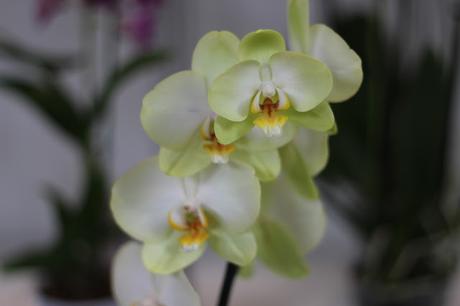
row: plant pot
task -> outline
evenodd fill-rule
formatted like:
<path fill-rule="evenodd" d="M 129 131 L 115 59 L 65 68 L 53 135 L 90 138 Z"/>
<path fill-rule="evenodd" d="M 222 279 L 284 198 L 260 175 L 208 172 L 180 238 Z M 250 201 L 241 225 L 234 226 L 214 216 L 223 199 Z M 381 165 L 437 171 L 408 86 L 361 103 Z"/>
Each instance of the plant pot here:
<path fill-rule="evenodd" d="M 446 282 L 441 282 L 437 283 L 409 284 L 388 286 L 380 285 L 361 284 L 357 290 L 359 305 L 366 306 L 440 306 L 445 305 L 446 299 Z"/>
<path fill-rule="evenodd" d="M 45 296 L 41 295 L 39 299 L 40 299 L 39 306 L 116 306 L 115 302 L 111 299 L 107 299 L 87 300 L 76 301 L 62 300 Z"/>

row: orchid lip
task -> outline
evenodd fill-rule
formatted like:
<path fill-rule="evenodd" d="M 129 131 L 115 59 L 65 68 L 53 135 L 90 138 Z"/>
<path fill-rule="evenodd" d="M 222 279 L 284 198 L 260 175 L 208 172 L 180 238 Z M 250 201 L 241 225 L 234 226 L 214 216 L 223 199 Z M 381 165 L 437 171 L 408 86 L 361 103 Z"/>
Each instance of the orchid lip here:
<path fill-rule="evenodd" d="M 290 103 L 285 93 L 280 89 L 275 87 L 271 88 L 271 83 L 262 84 L 262 89 L 258 92 L 252 102 L 251 107 L 251 112 L 260 115 L 253 121 L 254 125 L 262 130 L 267 137 L 280 136 L 282 135 L 282 130 L 288 119 L 286 115 L 279 114 L 279 111 L 290 109 Z M 269 92 L 272 96 L 270 97 L 266 95 L 265 91 Z"/>
<path fill-rule="evenodd" d="M 183 250 L 186 252 L 196 251 L 208 240 L 208 221 L 205 213 L 203 209 L 185 205 L 168 213 L 168 222 L 173 230 L 184 233 L 179 240 Z"/>

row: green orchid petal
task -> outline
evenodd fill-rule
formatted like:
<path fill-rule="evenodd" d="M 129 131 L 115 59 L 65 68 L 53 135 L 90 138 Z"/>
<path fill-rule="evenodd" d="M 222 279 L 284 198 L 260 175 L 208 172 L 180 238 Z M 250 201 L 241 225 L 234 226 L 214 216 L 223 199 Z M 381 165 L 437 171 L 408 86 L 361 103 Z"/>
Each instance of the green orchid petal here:
<path fill-rule="evenodd" d="M 309 24 L 310 20 L 309 11 L 309 0 L 289 0 L 288 5 L 288 25 L 290 41 L 291 49 L 295 51 L 298 51 L 306 53 L 309 51 Z"/>
<path fill-rule="evenodd" d="M 181 234 L 176 232 L 167 239 L 160 242 L 150 243 L 143 244 L 142 255 L 143 263 L 150 272 L 164 275 L 174 273 L 185 268 L 197 260 L 204 253 L 205 245 L 201 245 L 197 250 L 184 251 L 179 241 Z"/>
<path fill-rule="evenodd" d="M 315 59 L 304 54 L 292 52 L 281 52 L 274 55 L 270 58 L 270 64 L 272 71 L 272 80 L 276 86 L 282 90 L 286 94 L 294 109 L 300 112 L 305 112 L 314 108 L 326 99 L 329 95 L 332 89 L 333 82 L 331 73 L 326 65 Z"/>
<path fill-rule="evenodd" d="M 246 134 L 246 136 L 240 139 L 236 144 L 238 149 L 249 151 L 268 151 L 276 149 L 281 147 L 285 145 L 291 141 L 294 137 L 297 129 L 294 125 L 288 121 L 283 128 L 282 134 L 278 136 L 269 137 L 260 129 L 256 127 L 252 128 L 250 132 Z"/>
<path fill-rule="evenodd" d="M 249 278 L 253 276 L 255 268 L 254 265 L 254 260 L 253 262 L 245 266 L 241 266 L 238 272 L 238 276 L 244 278 L 248 279 Z"/>
<path fill-rule="evenodd" d="M 201 306 L 200 298 L 182 271 L 177 273 L 165 276 L 152 274 L 147 270 L 142 261 L 141 255 L 142 247 L 138 242 L 131 241 L 124 244 L 115 255 L 112 267 L 112 285 L 113 293 L 118 306 L 131 306 L 151 298 L 153 302 L 158 302 L 166 306 L 178 306 L 182 305 Z"/>
<path fill-rule="evenodd" d="M 240 150 L 238 150 L 232 154 L 231 159 L 234 161 L 240 162 L 248 165 L 254 168 L 256 175 L 260 181 L 270 181 L 275 179 L 279 174 L 281 170 L 281 160 L 278 151 L 276 150 L 267 151 L 251 152 Z"/>
<path fill-rule="evenodd" d="M 215 226 L 219 229 L 233 233 L 244 233 L 254 224 L 258 216 L 260 207 L 260 185 L 252 169 L 246 166 L 230 163 L 225 165 L 211 166 L 199 174 L 198 181 L 200 182 L 197 197 L 201 202 L 206 211 L 210 212 L 216 218 L 216 222 Z"/>
<path fill-rule="evenodd" d="M 275 31 L 271 30 L 257 30 L 259 31 L 252 32 L 246 35 L 241 41 L 239 48 L 239 54 L 241 60 L 255 60 L 261 63 L 266 63 L 272 55 L 278 52 L 285 51 L 286 47 L 285 42 L 283 36 L 279 33 Z"/>
<path fill-rule="evenodd" d="M 325 132 L 318 132 L 310 130 L 304 129 L 300 129 L 294 138 L 293 143 L 296 147 L 298 152 L 302 158 L 308 169 L 311 176 L 315 176 L 319 174 L 325 167 L 328 161 L 329 155 L 329 134 Z"/>
<path fill-rule="evenodd" d="M 280 153 L 282 162 L 282 167 L 287 177 L 293 185 L 297 191 L 307 199 L 318 199 L 319 193 L 315 184 L 312 178 L 312 176 L 307 164 L 304 161 L 301 154 L 297 148 L 294 144 L 291 143 L 280 149 Z"/>
<path fill-rule="evenodd" d="M 182 149 L 186 146 L 201 124 L 210 113 L 207 101 L 207 93 L 206 84 L 204 78 L 198 74 L 191 71 L 182 71 L 171 76 L 157 84 L 144 98 L 141 113 L 141 120 L 143 128 L 152 140 L 169 149 L 178 150 Z"/>
<path fill-rule="evenodd" d="M 337 134 L 338 132 L 338 126 L 336 122 L 335 122 L 334 126 L 329 130 L 327 132 L 329 136 L 332 136 Z"/>
<path fill-rule="evenodd" d="M 206 78 L 208 85 L 212 83 L 216 77 L 232 66 L 239 62 L 238 55 L 239 40 L 233 33 L 225 31 L 217 32 L 219 31 L 214 31 L 208 33 L 201 38 L 196 47 L 193 54 L 192 65 L 192 70 L 201 74 Z"/>
<path fill-rule="evenodd" d="M 210 245 L 217 254 L 226 260 L 235 264 L 239 266 L 243 266 L 247 265 L 253 261 L 256 255 L 257 251 L 257 246 L 255 238 L 253 233 L 249 232 L 242 234 L 237 235 L 233 235 L 223 231 L 218 231 L 214 230 L 211 234 L 209 241 Z"/>
<path fill-rule="evenodd" d="M 180 180 L 176 178 L 165 175 L 159 168 L 158 163 L 158 159 L 155 157 L 140 163 L 131 169 L 116 181 L 112 189 L 111 200 L 110 205 L 116 222 L 124 231 L 137 240 L 146 241 L 156 241 L 165 239 L 171 235 L 172 231 L 168 223 L 167 218 L 169 211 L 181 204 L 183 192 Z"/>
<path fill-rule="evenodd" d="M 306 254 L 316 247 L 324 236 L 326 225 L 326 217 L 322 203 L 318 200 L 308 200 L 298 192 L 285 176 L 280 176 L 277 180 L 267 184 L 263 184 L 262 194 L 263 210 L 263 215 L 268 216 L 273 220 L 283 225 L 294 238 L 302 254 Z"/>
<path fill-rule="evenodd" d="M 229 144 L 233 143 L 248 133 L 253 127 L 253 123 L 251 117 L 249 117 L 245 120 L 240 122 L 231 121 L 219 116 L 214 120 L 214 129 L 216 136 L 218 140 L 221 144 Z"/>
<path fill-rule="evenodd" d="M 308 275 L 309 271 L 308 267 L 303 257 L 303 254 L 297 245 L 296 241 L 286 228 L 281 224 L 265 217 L 261 217 L 258 222 L 254 230 L 256 236 L 258 251 L 258 257 L 265 265 L 276 273 L 280 274 L 287 277 L 298 278 Z"/>
<path fill-rule="evenodd" d="M 242 121 L 247 118 L 249 111 L 251 100 L 258 90 L 261 83 L 259 75 L 259 63 L 255 61 L 245 61 L 234 66 L 218 77 L 213 83 L 209 91 L 209 104 L 212 110 L 219 115 L 231 121 Z"/>
<path fill-rule="evenodd" d="M 332 91 L 327 99 L 332 102 L 340 102 L 348 99 L 356 93 L 362 84 L 363 78 L 362 63 L 360 58 L 347 44 L 340 36 L 327 26 L 320 24 L 311 26 L 310 31 L 311 42 L 310 45 L 310 54 L 321 61 L 328 66 L 332 73 L 334 81 L 334 85 Z"/>
<path fill-rule="evenodd" d="M 160 148 L 159 159 L 159 165 L 161 170 L 168 175 L 182 177 L 193 175 L 202 170 L 211 164 L 211 158 L 203 148 L 203 141 L 198 133 L 191 138 L 191 143 L 182 150 L 171 150 L 164 148 Z"/>
<path fill-rule="evenodd" d="M 323 102 L 313 109 L 309 111 L 305 112 L 297 112 L 292 109 L 286 111 L 286 116 L 287 114 L 289 120 L 305 128 L 312 129 L 318 131 L 328 131 L 332 129 L 335 124 L 335 120 L 334 115 L 330 106 L 328 102 Z"/>

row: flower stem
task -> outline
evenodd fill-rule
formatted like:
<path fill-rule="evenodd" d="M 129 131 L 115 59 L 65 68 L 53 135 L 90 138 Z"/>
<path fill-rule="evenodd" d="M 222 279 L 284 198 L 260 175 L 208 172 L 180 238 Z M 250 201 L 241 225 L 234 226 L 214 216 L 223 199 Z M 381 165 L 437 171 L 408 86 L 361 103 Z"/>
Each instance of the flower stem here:
<path fill-rule="evenodd" d="M 229 304 L 230 296 L 235 277 L 238 271 L 239 267 L 231 263 L 228 263 L 227 265 L 225 274 L 222 285 L 219 300 L 217 306 L 228 306 Z"/>

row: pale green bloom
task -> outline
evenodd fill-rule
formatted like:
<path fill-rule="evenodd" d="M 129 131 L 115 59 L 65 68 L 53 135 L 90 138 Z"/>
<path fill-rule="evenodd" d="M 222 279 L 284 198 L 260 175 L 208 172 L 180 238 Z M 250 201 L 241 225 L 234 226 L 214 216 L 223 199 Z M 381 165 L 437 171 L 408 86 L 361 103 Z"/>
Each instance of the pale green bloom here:
<path fill-rule="evenodd" d="M 141 253 L 142 247 L 139 243 L 131 241 L 124 244 L 119 250 L 115 256 L 112 266 L 112 289 L 117 305 L 122 306 L 201 306 L 200 298 L 197 293 L 193 288 L 183 272 L 179 272 L 169 275 L 158 275 L 148 272 L 142 262 Z"/>
<path fill-rule="evenodd" d="M 319 198 L 319 194 L 313 179 L 326 165 L 329 153 L 328 142 L 329 134 L 322 132 L 318 132 L 307 129 L 299 129 L 292 142 L 281 149 L 283 173 L 273 182 L 262 184 L 262 206 L 259 218 L 254 229 L 258 247 L 258 258 L 268 267 L 275 272 L 288 277 L 301 277 L 307 275 L 309 271 L 304 256 L 309 252 L 314 249 L 324 235 L 326 219 L 322 204 Z"/>
<path fill-rule="evenodd" d="M 258 248 L 258 258 L 269 268 L 275 272 L 288 277 L 301 277 L 307 275 L 309 271 L 304 256 L 317 246 L 324 234 L 326 225 L 326 220 L 323 206 L 319 199 L 311 200 L 307 200 L 304 195 L 300 194 L 294 187 L 285 175 L 280 175 L 277 180 L 262 185 L 262 206 L 260 216 L 254 230 L 256 237 Z"/>
<path fill-rule="evenodd" d="M 328 102 L 339 102 L 347 100 L 357 92 L 363 80 L 363 75 L 361 59 L 347 44 L 339 35 L 325 25 L 319 24 L 310 26 L 309 17 L 309 0 L 289 0 L 288 8 L 290 43 L 292 49 L 309 55 L 319 60 L 329 67 L 333 77 L 333 88 L 327 99 Z M 282 150 L 283 166 L 287 167 L 287 175 L 297 189 L 308 198 L 314 198 L 318 195 L 311 178 L 319 173 L 327 163 L 328 155 L 328 138 L 330 134 L 336 132 L 337 127 L 335 126 L 330 131 L 322 133 L 315 132 L 310 130 L 302 130 L 296 135 L 292 144 Z"/>
<path fill-rule="evenodd" d="M 179 72 L 165 79 L 158 84 L 145 96 L 141 113 L 142 125 L 149 136 L 161 146 L 159 161 L 162 171 L 172 176 L 189 176 L 194 174 L 214 163 L 224 164 L 230 160 L 247 164 L 254 168 L 259 179 L 266 181 L 276 178 L 280 170 L 280 159 L 276 148 L 286 144 L 290 139 L 281 139 L 269 142 L 259 137 L 248 137 L 237 142 L 220 143 L 215 134 L 215 122 L 221 120 L 214 115 L 208 105 L 208 87 L 215 77 L 238 62 L 238 53 L 239 39 L 229 32 L 210 32 L 199 41 L 195 49 L 192 62 L 192 70 Z M 291 139 L 294 132 L 292 128 L 286 133 Z"/>
<path fill-rule="evenodd" d="M 329 147 L 328 142 L 329 138 L 329 134 L 324 132 L 319 132 L 307 129 L 300 129 L 291 143 L 282 148 L 280 151 L 282 162 L 283 171 L 288 179 L 296 190 L 307 199 L 316 199 L 320 196 L 312 179 L 322 171 L 328 162 L 329 152 Z"/>
<path fill-rule="evenodd" d="M 290 43 L 293 50 L 302 52 L 311 56 L 319 60 L 329 67 L 332 73 L 333 79 L 333 88 L 327 100 L 330 102 L 339 102 L 347 100 L 357 92 L 361 85 L 363 78 L 362 64 L 360 58 L 337 33 L 325 25 L 321 24 L 310 25 L 309 18 L 309 0 L 289 0 L 288 8 Z"/>
<path fill-rule="evenodd" d="M 212 109 L 221 117 L 216 120 L 215 130 L 217 137 L 221 143 L 225 144 L 233 142 L 256 128 L 267 136 L 277 136 L 285 139 L 285 130 L 293 129 L 295 125 L 325 131 L 331 128 L 334 124 L 334 118 L 328 103 L 322 103 L 329 95 L 332 88 L 332 77 L 328 68 L 318 60 L 304 54 L 286 51 L 284 39 L 279 33 L 271 30 L 259 30 L 245 36 L 240 43 L 238 52 L 241 62 L 228 69 L 213 82 L 209 91 L 209 103 Z"/>
<path fill-rule="evenodd" d="M 123 175 L 113 186 L 111 201 L 112 212 L 118 225 L 133 238 L 145 242 L 142 252 L 144 263 L 151 272 L 161 274 L 169 274 L 182 269 L 195 261 L 203 254 L 207 242 L 222 258 L 240 265 L 245 265 L 255 257 L 256 246 L 253 234 L 249 231 L 258 217 L 260 202 L 260 186 L 253 170 L 243 165 L 229 164 L 209 167 L 195 176 L 184 178 L 168 176 L 159 169 L 158 159 L 155 157 L 142 162 Z"/>

